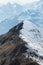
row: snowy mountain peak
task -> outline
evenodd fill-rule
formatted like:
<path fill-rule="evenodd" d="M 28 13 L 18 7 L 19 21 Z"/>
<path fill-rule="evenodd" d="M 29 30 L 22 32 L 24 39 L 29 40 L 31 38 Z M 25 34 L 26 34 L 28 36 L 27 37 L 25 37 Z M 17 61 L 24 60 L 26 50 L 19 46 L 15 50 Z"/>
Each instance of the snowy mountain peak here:
<path fill-rule="evenodd" d="M 42 41 L 43 39 L 41 33 L 40 27 L 39 27 L 31 22 L 26 20 L 25 19 L 23 26 L 23 27 L 20 32 L 21 33 L 20 36 L 23 40 L 27 42 L 30 47 L 36 50 L 38 50 L 38 53 L 43 56 L 43 49 L 42 51 L 43 47 L 43 42 Z"/>
<path fill-rule="evenodd" d="M 23 29 L 21 30 L 21 34 L 24 36 L 26 36 L 26 38 L 31 40 L 33 42 L 41 42 L 41 36 L 40 27 L 39 27 L 33 23 L 29 21 L 24 21 Z M 25 32 L 25 33 L 24 34 L 24 32 Z M 34 40 L 33 41 L 33 39 L 34 39 Z"/>

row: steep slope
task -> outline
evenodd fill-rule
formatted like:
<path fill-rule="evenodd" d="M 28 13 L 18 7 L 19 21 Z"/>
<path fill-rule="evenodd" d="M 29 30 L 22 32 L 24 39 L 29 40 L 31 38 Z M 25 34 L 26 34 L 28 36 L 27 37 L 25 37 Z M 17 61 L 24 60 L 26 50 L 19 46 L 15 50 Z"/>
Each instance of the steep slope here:
<path fill-rule="evenodd" d="M 28 44 L 27 47 L 32 49 L 30 50 L 33 55 L 32 56 L 34 57 L 34 54 L 33 53 L 35 53 L 35 58 L 39 59 L 40 58 L 43 60 L 43 34 L 42 33 L 43 33 L 43 29 L 29 21 L 26 21 L 26 20 L 24 21 L 23 29 L 22 28 L 20 32 L 21 32 L 20 36 L 24 41 L 26 41 Z M 29 52 L 29 50 L 27 50 Z M 43 65 L 43 63 L 42 64 Z M 38 51 L 38 52 L 37 52 Z M 43 61 L 42 61 L 43 62 Z"/>
<path fill-rule="evenodd" d="M 23 22 L 20 23 L 12 28 L 12 29 L 10 29 L 7 33 L 0 36 L 0 65 L 39 65 L 36 60 L 34 60 L 33 58 L 28 58 L 33 55 L 32 54 L 34 54 L 35 55 L 34 53 L 36 52 L 32 52 L 32 54 L 30 52 L 31 52 L 31 50 L 33 51 L 33 49 L 30 49 L 30 47 L 29 48 L 26 46 L 27 45 L 27 42 L 24 41 L 19 36 L 21 34 L 20 31 L 23 28 Z M 27 53 L 27 49 L 29 50 L 29 53 Z M 29 56 L 29 53 L 30 53 L 30 56 Z M 35 51 L 35 50 L 34 50 Z M 37 54 L 36 54 L 37 55 Z M 21 61 L 20 61 L 21 60 Z"/>
<path fill-rule="evenodd" d="M 33 23 L 31 21 L 24 20 L 24 25 L 23 25 L 23 29 L 21 31 L 22 34 L 24 34 L 25 37 L 25 34 L 28 36 L 27 38 L 29 37 L 30 40 L 34 42 L 42 42 L 43 39 L 42 39 L 43 38 L 42 32 L 43 33 L 43 29 L 40 26 L 38 26 Z M 34 40 L 32 40 L 33 38 Z M 25 33 L 24 32 L 25 32 Z M 27 33 L 27 34 L 26 33 Z"/>
<path fill-rule="evenodd" d="M 42 33 L 43 33 L 40 29 L 40 27 L 38 27 L 38 26 L 33 24 L 32 22 L 28 21 L 24 21 L 23 29 L 19 32 L 21 32 L 20 36 L 25 40 L 26 40 L 30 46 L 34 49 L 38 50 L 40 55 L 41 53 L 43 57 L 43 38 Z M 31 44 L 29 44 L 29 43 L 30 43 Z"/>

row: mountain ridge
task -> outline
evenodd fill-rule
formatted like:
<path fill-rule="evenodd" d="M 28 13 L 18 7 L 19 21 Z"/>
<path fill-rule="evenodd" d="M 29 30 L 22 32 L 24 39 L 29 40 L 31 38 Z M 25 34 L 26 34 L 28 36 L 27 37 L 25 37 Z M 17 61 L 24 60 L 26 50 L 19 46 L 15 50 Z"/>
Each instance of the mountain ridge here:
<path fill-rule="evenodd" d="M 28 58 L 26 49 L 27 51 L 28 48 L 24 45 L 27 45 L 27 42 L 23 41 L 19 36 L 21 28 L 22 30 L 23 22 L 22 22 L 20 23 L 12 28 L 13 29 L 8 30 L 10 31 L 8 32 L 7 33 L 0 36 L 0 65 L 22 65 L 20 64 L 24 65 L 28 65 L 26 64 L 32 65 L 30 64 L 35 65 L 33 64 L 38 65 L 40 65 L 36 62 L 38 61 L 33 60 L 35 59 L 29 58 Z M 26 57 L 27 57 L 27 58 L 26 59 Z M 20 62 L 20 60 L 21 60 L 21 61 Z"/>

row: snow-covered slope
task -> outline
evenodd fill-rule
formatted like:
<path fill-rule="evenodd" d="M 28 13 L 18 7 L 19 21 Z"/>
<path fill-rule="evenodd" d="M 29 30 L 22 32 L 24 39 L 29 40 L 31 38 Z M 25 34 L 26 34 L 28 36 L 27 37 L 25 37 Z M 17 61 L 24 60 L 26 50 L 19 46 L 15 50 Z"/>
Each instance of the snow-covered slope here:
<path fill-rule="evenodd" d="M 24 36 L 26 36 L 28 39 L 30 39 L 32 42 L 43 42 L 42 38 L 43 38 L 43 34 L 42 33 L 43 33 L 43 31 L 42 31 L 43 29 L 40 27 L 29 21 L 26 21 L 26 20 L 24 21 L 24 26 L 23 26 L 23 29 L 21 30 L 21 33 L 23 33 Z M 35 39 L 33 40 L 33 39 Z M 25 33 L 24 33 L 25 32 Z M 27 33 L 27 34 L 26 33 Z M 25 34 L 26 34 L 26 35 Z"/>
<path fill-rule="evenodd" d="M 42 32 L 43 29 L 32 23 L 33 22 L 27 21 L 25 19 L 24 23 L 23 28 L 20 32 L 21 32 L 20 37 L 25 41 L 28 43 L 28 47 L 32 48 L 33 49 L 38 51 L 38 53 L 37 51 L 38 55 L 43 57 L 43 33 L 42 35 L 43 31 Z M 31 49 L 31 51 L 32 51 L 32 50 Z"/>

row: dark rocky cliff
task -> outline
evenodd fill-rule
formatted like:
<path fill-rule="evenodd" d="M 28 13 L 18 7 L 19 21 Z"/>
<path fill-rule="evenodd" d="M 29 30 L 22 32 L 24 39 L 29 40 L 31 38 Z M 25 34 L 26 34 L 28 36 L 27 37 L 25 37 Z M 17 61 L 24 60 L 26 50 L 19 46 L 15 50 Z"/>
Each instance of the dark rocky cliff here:
<path fill-rule="evenodd" d="M 25 56 L 27 55 L 24 55 L 28 52 L 25 50 L 29 49 L 24 45 L 26 45 L 28 44 L 19 37 L 20 31 L 21 30 L 23 26 L 23 22 L 20 23 L 8 31 L 7 33 L 0 36 L 0 65 L 39 65 L 36 61 L 28 57 Z"/>

